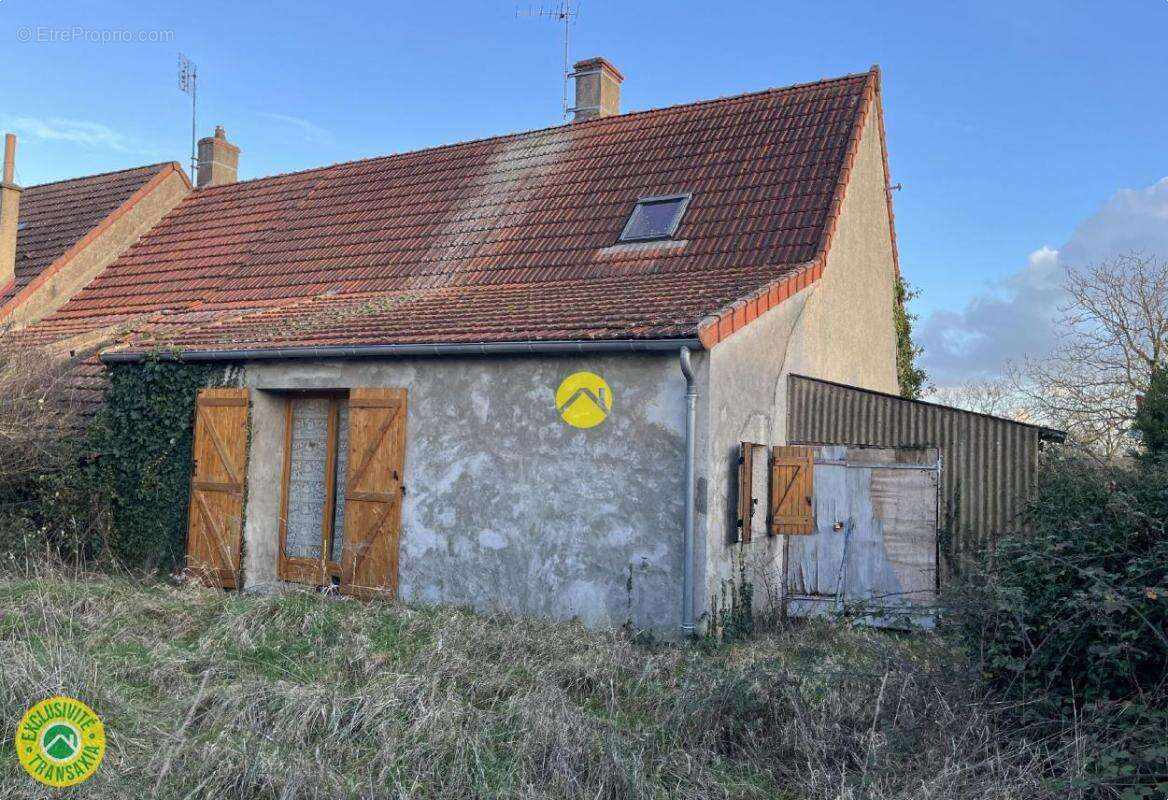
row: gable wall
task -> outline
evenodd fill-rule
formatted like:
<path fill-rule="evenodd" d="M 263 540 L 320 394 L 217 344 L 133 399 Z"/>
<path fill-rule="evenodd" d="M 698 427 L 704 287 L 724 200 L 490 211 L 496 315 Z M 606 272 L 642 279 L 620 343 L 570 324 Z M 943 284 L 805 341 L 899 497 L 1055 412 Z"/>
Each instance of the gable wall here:
<path fill-rule="evenodd" d="M 708 609 L 720 591 L 722 582 L 737 574 L 737 558 L 744 558 L 754 590 L 756 607 L 763 612 L 775 608 L 781 588 L 782 538 L 756 532 L 753 545 L 730 545 L 735 530 L 738 444 L 741 440 L 772 445 L 786 443 L 786 376 L 793 372 L 887 392 L 898 392 L 893 314 L 895 267 L 886 196 L 886 180 L 876 105 L 869 112 L 822 278 L 716 345 L 709 354 L 708 428 L 704 454 L 705 482 L 704 514 L 699 519 L 706 560 L 697 579 Z"/>

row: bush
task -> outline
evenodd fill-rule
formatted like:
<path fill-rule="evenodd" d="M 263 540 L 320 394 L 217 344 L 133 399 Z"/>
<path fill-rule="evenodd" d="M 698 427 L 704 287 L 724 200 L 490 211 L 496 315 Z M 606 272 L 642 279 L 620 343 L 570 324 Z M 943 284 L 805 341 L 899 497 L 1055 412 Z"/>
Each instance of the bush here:
<path fill-rule="evenodd" d="M 38 348 L 20 346 L 10 341 L 0 346 L 0 553 L 21 562 L 38 555 L 77 557 L 105 517 L 98 497 L 77 482 L 67 478 L 75 469 L 83 417 L 75 400 L 73 376 L 77 361 L 59 358 Z"/>
<path fill-rule="evenodd" d="M 1105 467 L 1064 455 L 1046 463 L 1037 494 L 1028 514 L 1029 530 L 1001 537 L 977 577 L 975 612 L 964 617 L 965 630 L 978 648 L 984 678 L 995 699 L 1010 702 L 1018 721 L 1038 731 L 1073 734 L 1092 766 L 1098 791 L 1123 792 L 1122 797 L 1163 797 L 1168 791 L 1168 751 L 1163 743 L 1168 726 L 1168 498 L 1168 463 L 1143 462 L 1123 467 Z"/>
<path fill-rule="evenodd" d="M 199 388 L 221 381 L 225 372 L 219 367 L 148 360 L 144 363 L 111 367 L 105 401 L 91 420 L 80 414 L 73 396 L 74 360 L 62 360 L 38 349 L 17 349 L 0 350 L 0 554 L 19 563 L 42 557 L 76 563 L 108 561 L 134 569 L 171 569 L 181 564 L 185 543 L 195 400 Z"/>

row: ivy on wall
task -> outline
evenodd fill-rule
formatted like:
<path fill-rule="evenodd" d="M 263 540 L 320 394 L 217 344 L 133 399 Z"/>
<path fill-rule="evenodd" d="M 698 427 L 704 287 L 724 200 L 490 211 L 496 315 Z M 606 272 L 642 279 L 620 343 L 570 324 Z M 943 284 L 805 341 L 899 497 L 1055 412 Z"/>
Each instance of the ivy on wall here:
<path fill-rule="evenodd" d="M 907 284 L 901 277 L 897 276 L 895 288 L 894 317 L 897 340 L 897 364 L 898 380 L 901 396 L 911 399 L 919 399 L 925 388 L 927 380 L 926 372 L 917 365 L 916 360 L 924 350 L 915 344 L 912 337 L 912 326 L 917 317 L 907 311 L 907 303 L 919 295 L 919 291 Z"/>
<path fill-rule="evenodd" d="M 196 397 L 199 388 L 223 384 L 227 376 L 223 366 L 179 363 L 151 359 L 139 364 L 114 365 L 109 368 L 110 383 L 105 404 L 98 413 L 89 432 L 89 452 L 93 454 L 85 467 L 87 480 L 108 499 L 110 516 L 106 545 L 107 552 L 126 566 L 150 569 L 171 569 L 181 565 L 184 553 L 192 463 L 191 458 Z"/>

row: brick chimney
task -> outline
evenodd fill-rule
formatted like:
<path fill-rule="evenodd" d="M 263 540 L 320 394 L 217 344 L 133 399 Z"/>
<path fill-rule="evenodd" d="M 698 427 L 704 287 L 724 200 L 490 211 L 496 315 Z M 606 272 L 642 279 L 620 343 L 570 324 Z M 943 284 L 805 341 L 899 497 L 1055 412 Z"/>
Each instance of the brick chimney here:
<path fill-rule="evenodd" d="M 240 149 L 228 141 L 223 126 L 217 126 L 213 136 L 199 139 L 197 149 L 197 188 L 233 183 L 237 180 L 238 164 Z"/>
<path fill-rule="evenodd" d="M 2 181 L 0 179 L 0 291 L 4 291 L 15 282 L 15 270 L 21 188 L 15 184 L 15 155 L 16 137 L 10 133 L 5 135 Z"/>
<path fill-rule="evenodd" d="M 569 110 L 575 112 L 574 122 L 578 122 L 620 114 L 620 87 L 624 76 L 609 62 L 605 58 L 597 57 L 576 62 L 572 75 L 575 79 L 575 107 Z"/>

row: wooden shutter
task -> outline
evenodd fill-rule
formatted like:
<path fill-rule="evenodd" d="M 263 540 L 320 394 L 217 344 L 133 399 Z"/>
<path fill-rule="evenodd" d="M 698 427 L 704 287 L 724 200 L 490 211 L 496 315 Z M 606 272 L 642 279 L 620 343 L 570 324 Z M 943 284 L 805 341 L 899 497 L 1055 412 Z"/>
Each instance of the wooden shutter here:
<path fill-rule="evenodd" d="M 813 511 L 813 491 L 814 451 L 809 447 L 777 446 L 772 449 L 770 491 L 770 530 L 773 535 L 806 535 L 814 532 Z"/>
<path fill-rule="evenodd" d="M 187 568 L 207 585 L 231 588 L 239 588 L 240 558 L 248 441 L 248 390 L 237 388 L 201 389 L 197 398 L 193 453 L 193 469 L 187 533 Z"/>
<path fill-rule="evenodd" d="M 746 442 L 740 442 L 738 481 L 738 503 L 737 542 L 748 543 L 752 542 L 753 489 L 752 485 L 753 471 L 753 444 Z"/>
<path fill-rule="evenodd" d="M 394 596 L 397 590 L 399 545 L 404 466 L 407 394 L 403 389 L 356 388 L 351 391 L 349 403 L 349 439 L 345 504 L 341 591 L 358 597 Z"/>

